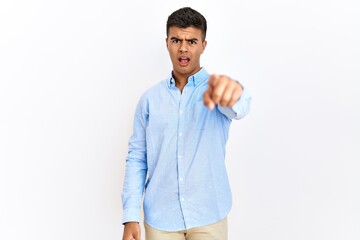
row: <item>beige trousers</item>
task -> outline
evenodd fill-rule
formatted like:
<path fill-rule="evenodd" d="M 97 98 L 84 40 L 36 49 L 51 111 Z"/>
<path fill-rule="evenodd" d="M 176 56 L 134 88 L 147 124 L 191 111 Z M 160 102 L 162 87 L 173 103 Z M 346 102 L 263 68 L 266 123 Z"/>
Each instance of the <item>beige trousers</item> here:
<path fill-rule="evenodd" d="M 197 227 L 186 230 L 174 232 L 170 232 L 160 231 L 153 228 L 149 226 L 146 222 L 144 223 L 145 229 L 145 240 L 227 240 L 228 238 L 227 222 L 227 218 L 226 218 L 216 223 L 200 227 Z"/>

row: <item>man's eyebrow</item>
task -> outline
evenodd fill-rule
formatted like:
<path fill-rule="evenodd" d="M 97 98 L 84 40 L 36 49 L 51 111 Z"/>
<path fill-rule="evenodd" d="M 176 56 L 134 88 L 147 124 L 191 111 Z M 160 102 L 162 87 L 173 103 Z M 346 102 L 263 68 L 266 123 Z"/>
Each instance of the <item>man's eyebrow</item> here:
<path fill-rule="evenodd" d="M 196 38 L 192 38 L 188 39 L 185 39 L 185 41 L 198 41 L 198 39 Z M 174 40 L 176 40 L 183 41 L 183 40 L 176 37 L 172 37 L 169 39 Z"/>
<path fill-rule="evenodd" d="M 198 39 L 196 38 L 192 38 L 190 39 L 186 39 L 186 41 L 198 41 Z"/>

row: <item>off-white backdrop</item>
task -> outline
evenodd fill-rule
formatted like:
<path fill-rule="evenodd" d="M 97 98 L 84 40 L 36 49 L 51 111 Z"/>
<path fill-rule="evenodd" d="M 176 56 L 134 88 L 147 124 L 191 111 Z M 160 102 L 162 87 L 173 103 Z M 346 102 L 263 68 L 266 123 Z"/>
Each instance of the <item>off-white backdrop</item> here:
<path fill-rule="evenodd" d="M 360 80 L 360 10 L 358 0 L 246 1 L 151 1 L 77 0 L 49 1 L 1 0 L 0 5 L 0 222 L 0 240 L 78 240 L 121 239 L 121 193 L 127 144 L 131 133 L 133 113 L 138 99 L 144 90 L 168 76 L 172 67 L 165 46 L 165 21 L 171 12 L 183 6 L 191 6 L 203 13 L 208 21 L 208 46 L 203 56 L 202 64 L 209 72 L 227 74 L 245 83 L 253 94 L 252 110 L 245 119 L 233 123 L 227 149 L 227 162 L 233 193 L 233 208 L 229 218 L 229 239 L 266 240 L 360 240 L 360 163 L 360 98 L 359 94 Z"/>

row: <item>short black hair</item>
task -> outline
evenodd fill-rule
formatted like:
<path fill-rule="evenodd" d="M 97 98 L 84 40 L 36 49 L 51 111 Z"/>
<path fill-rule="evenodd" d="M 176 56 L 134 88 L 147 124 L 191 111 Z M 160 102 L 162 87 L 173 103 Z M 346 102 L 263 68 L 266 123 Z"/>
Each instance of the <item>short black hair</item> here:
<path fill-rule="evenodd" d="M 189 7 L 185 7 L 177 10 L 172 13 L 168 18 L 166 28 L 166 33 L 168 37 L 170 27 L 174 27 L 173 26 L 181 28 L 194 27 L 201 30 L 203 37 L 203 41 L 206 38 L 207 24 L 205 17 L 197 11 Z"/>

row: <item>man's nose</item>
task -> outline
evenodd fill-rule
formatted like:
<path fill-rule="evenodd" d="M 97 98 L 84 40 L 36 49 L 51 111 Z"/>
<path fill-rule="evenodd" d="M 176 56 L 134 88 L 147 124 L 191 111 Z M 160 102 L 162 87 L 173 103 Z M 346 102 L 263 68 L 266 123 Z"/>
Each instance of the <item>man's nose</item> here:
<path fill-rule="evenodd" d="M 186 41 L 183 41 L 180 43 L 179 52 L 188 52 L 188 48 L 187 43 Z"/>

